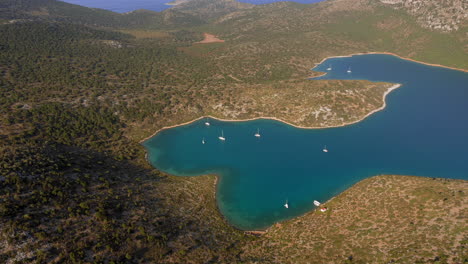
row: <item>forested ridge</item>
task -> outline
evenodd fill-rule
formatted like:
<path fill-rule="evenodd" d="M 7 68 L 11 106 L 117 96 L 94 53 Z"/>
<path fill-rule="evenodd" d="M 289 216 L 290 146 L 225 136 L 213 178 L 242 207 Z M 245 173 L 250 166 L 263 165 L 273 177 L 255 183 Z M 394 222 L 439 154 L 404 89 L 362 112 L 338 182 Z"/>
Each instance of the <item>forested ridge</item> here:
<path fill-rule="evenodd" d="M 153 262 L 164 259 L 185 259 L 184 254 L 167 245 L 197 231 L 197 244 L 206 259 L 222 255 L 233 258 L 226 248 L 232 247 L 233 239 L 243 236 L 225 224 L 218 213 L 202 221 L 208 225 L 202 230 L 193 222 L 200 222 L 201 217 L 167 209 L 175 202 L 180 205 L 201 198 L 196 192 L 188 197 L 167 187 L 178 182 L 149 168 L 144 159 L 144 151 L 136 139 L 130 139 L 126 131 L 132 123 L 154 118 L 154 114 L 173 110 L 167 107 L 172 104 L 181 105 L 177 98 L 188 90 L 194 83 L 203 82 L 212 69 L 201 59 L 190 57 L 180 50 L 202 39 L 202 33 L 183 29 L 170 30 L 160 38 L 138 39 L 131 34 L 100 27 L 111 25 L 103 22 L 98 27 L 89 25 L 89 18 L 84 24 L 80 20 L 33 18 L 23 15 L 4 18 L 16 20 L 0 25 L 1 110 L 0 137 L 0 213 L 2 224 L 0 250 L 0 262 L 37 263 L 63 262 L 68 263 L 136 263 L 144 260 Z M 210 193 L 204 199 L 214 204 L 208 207 L 211 213 L 216 209 Z M 226 232 L 219 229 L 228 230 L 231 235 L 211 237 L 211 233 Z M 208 186 L 205 181 L 191 183 L 201 185 L 200 190 Z M 165 182 L 165 188 L 154 187 Z M 179 188 L 189 183 L 179 182 Z"/>
<path fill-rule="evenodd" d="M 72 23 L 96 27 L 118 28 L 150 28 L 154 29 L 163 28 L 175 28 L 183 26 L 191 26 L 203 24 L 202 20 L 188 13 L 180 12 L 172 10 L 162 13 L 146 10 L 139 10 L 123 14 L 116 13 L 102 9 L 88 8 L 59 1 L 55 0 L 2 0 L 0 3 L 0 18 L 10 20 L 19 20 L 17 19 L 40 21 L 50 21 Z"/>
<path fill-rule="evenodd" d="M 138 142 L 161 127 L 188 121 L 206 114 L 233 119 L 273 116 L 304 126 L 333 126 L 355 121 L 382 105 L 382 94 L 393 84 L 362 81 L 309 81 L 310 69 L 324 57 L 369 51 L 387 51 L 429 62 L 464 68 L 467 64 L 465 26 L 456 32 L 444 33 L 421 28 L 413 17 L 400 10 L 394 10 L 375 1 L 333 0 L 314 5 L 288 3 L 254 6 L 230 0 L 209 1 L 195 0 L 160 13 L 142 10 L 123 14 L 77 6 L 54 0 L 0 0 L 0 263 L 278 263 L 304 261 L 300 256 L 281 259 L 268 249 L 294 242 L 273 235 L 270 242 L 232 228 L 218 212 L 214 196 L 214 177 L 178 178 L 157 171 L 146 162 L 144 149 Z M 448 255 L 452 245 L 441 243 L 439 253 L 406 255 L 399 252 L 379 253 L 379 260 L 409 260 L 424 263 L 451 263 L 467 261 L 465 252 Z M 328 256 L 335 263 L 365 263 L 373 256 L 357 248 L 350 247 L 347 255 Z M 226 42 L 199 44 L 205 32 L 215 34 Z M 419 199 L 420 206 L 427 206 L 431 200 Z M 420 195 L 433 195 L 430 187 Z M 328 257 L 314 251 L 314 258 Z M 446 224 L 458 227 L 458 221 Z M 465 197 L 463 192 L 457 194 L 461 200 Z M 291 235 L 298 229 L 289 229 Z"/>

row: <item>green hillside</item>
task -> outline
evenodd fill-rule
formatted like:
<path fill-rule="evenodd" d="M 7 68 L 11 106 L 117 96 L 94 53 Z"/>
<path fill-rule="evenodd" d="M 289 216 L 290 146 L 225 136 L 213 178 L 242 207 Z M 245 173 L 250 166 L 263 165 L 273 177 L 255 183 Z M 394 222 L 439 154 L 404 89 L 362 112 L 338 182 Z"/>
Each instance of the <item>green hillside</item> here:
<path fill-rule="evenodd" d="M 162 127 L 188 121 L 206 115 L 234 119 L 274 116 L 298 125 L 319 127 L 334 126 L 356 121 L 382 105 L 382 95 L 393 84 L 364 81 L 310 81 L 311 68 L 325 57 L 370 51 L 391 52 L 420 61 L 467 69 L 466 22 L 457 31 L 447 32 L 432 30 L 420 25 L 420 17 L 373 0 L 332 0 L 310 5 L 287 2 L 256 6 L 229 0 L 194 0 L 159 13 L 143 10 L 123 14 L 73 5 L 53 0 L 0 0 L 0 263 L 331 263 L 430 263 L 463 263 L 467 261 L 465 226 L 461 219 L 466 218 L 466 181 L 435 180 L 409 177 L 381 176 L 364 181 L 342 194 L 329 205 L 343 217 L 338 218 L 312 213 L 270 228 L 266 235 L 258 236 L 242 232 L 231 227 L 218 212 L 214 197 L 214 176 L 191 178 L 172 177 L 154 169 L 146 162 L 144 149 L 138 142 Z M 417 211 L 406 210 L 393 222 L 385 220 L 398 209 L 394 206 L 380 206 L 375 201 L 383 199 L 387 205 L 392 198 Z M 365 201 L 369 206 L 354 215 L 346 214 L 350 201 Z M 382 225 L 380 231 L 364 221 L 364 226 L 349 224 L 370 216 Z M 225 42 L 199 44 L 204 33 L 214 34 Z M 331 109 L 327 116 L 310 114 L 323 106 Z M 440 214 L 443 205 L 459 212 L 448 215 Z M 305 226 L 327 231 L 301 233 Z M 439 250 L 435 253 L 424 237 L 429 237 Z M 375 186 L 395 186 L 387 191 L 369 188 Z M 398 243 L 407 245 L 404 251 L 393 247 Z M 424 228 L 414 230 L 414 221 Z"/>
<path fill-rule="evenodd" d="M 146 10 L 139 10 L 123 14 L 116 13 L 102 9 L 88 8 L 59 1 L 55 0 L 2 0 L 0 3 L 0 17 L 7 20 L 16 19 L 23 19 L 34 20 L 63 22 L 81 24 L 95 27 L 126 28 L 169 28 L 173 26 L 192 26 L 202 24 L 201 20 L 188 14 L 172 10 L 162 13 Z"/>

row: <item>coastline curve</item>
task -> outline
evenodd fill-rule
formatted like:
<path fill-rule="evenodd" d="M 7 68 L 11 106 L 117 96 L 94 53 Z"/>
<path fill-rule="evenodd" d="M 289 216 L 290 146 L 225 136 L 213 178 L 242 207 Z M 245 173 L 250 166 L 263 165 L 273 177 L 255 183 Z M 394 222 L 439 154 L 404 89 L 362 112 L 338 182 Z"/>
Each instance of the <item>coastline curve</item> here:
<path fill-rule="evenodd" d="M 376 109 L 370 112 L 360 119 L 350 122 L 346 122 L 340 125 L 313 127 L 315 126 L 305 126 L 297 125 L 282 119 L 275 117 L 261 116 L 253 118 L 241 119 L 230 119 L 220 118 L 213 116 L 209 115 L 201 116 L 193 120 L 178 124 L 161 128 L 149 136 L 139 141 L 140 145 L 157 134 L 161 131 L 190 124 L 204 118 L 210 118 L 215 119 L 220 121 L 233 122 L 239 122 L 252 121 L 262 119 L 266 119 L 278 121 L 297 128 L 304 129 L 325 129 L 330 128 L 341 127 L 358 123 L 362 121 L 371 115 L 382 110 L 386 108 L 386 96 L 392 91 L 402 86 L 399 84 L 395 84 L 388 89 L 383 95 L 383 103 L 382 107 Z M 424 62 L 401 56 L 397 54 L 389 52 L 363 52 L 359 53 L 355 53 L 347 55 L 343 55 L 331 56 L 323 58 L 319 63 L 315 63 L 315 65 L 319 65 L 328 59 L 333 58 L 342 58 L 363 55 L 377 54 L 388 55 L 394 56 L 401 59 L 418 63 L 430 66 L 450 69 L 464 72 L 468 72 L 468 70 L 464 69 L 447 66 L 436 64 L 428 63 Z M 314 78 L 326 75 L 326 72 L 314 77 Z"/>
<path fill-rule="evenodd" d="M 330 126 L 323 126 L 317 127 L 296 125 L 284 120 L 274 117 L 261 117 L 251 118 L 239 120 L 240 119 L 235 120 L 219 118 L 209 115 L 200 117 L 187 122 L 171 126 L 164 127 L 158 130 L 152 135 L 140 141 L 144 142 L 164 130 L 176 127 L 182 126 L 196 122 L 204 118 L 210 118 L 222 121 L 235 122 L 242 122 L 254 120 L 265 119 L 274 120 L 293 127 L 303 129 L 320 129 L 345 126 L 356 123 L 360 122 L 368 117 L 373 114 L 386 108 L 387 105 L 386 100 L 386 96 L 392 91 L 402 86 L 402 84 L 394 84 L 385 91 L 382 98 L 383 105 L 377 109 L 371 111 L 362 118 L 359 119 L 359 120 L 346 123 L 340 125 Z M 350 57 L 356 55 L 379 54 L 385 54 L 394 56 L 404 60 L 413 61 L 419 63 L 418 61 L 413 60 L 404 58 L 397 55 L 392 54 L 388 53 L 361 53 L 359 54 L 355 54 L 348 56 L 339 56 L 329 57 L 329 58 L 344 57 Z M 215 175 L 216 178 L 214 186 L 215 186 L 214 195 L 216 200 L 217 186 L 219 179 L 220 175 Z M 427 65 L 432 66 L 453 69 L 453 68 L 425 63 L 421 63 Z M 271 226 L 259 232 L 261 233 L 267 231 Z M 462 69 L 455 69 L 463 72 L 467 72 L 466 70 Z M 330 201 L 339 194 L 337 194 L 327 201 L 328 202 Z M 239 229 L 247 233 L 253 232 Z M 324 58 L 322 62 L 326 60 L 328 58 Z M 228 220 L 227 222 L 232 226 L 233 226 Z M 220 208 L 217 207 L 219 212 Z"/>

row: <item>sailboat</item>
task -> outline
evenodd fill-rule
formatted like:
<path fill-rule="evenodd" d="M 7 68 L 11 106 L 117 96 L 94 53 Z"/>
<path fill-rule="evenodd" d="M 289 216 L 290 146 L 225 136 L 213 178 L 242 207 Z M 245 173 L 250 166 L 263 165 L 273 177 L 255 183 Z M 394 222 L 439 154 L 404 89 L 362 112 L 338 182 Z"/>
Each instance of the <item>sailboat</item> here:
<path fill-rule="evenodd" d="M 321 203 L 316 200 L 313 201 L 315 202 L 313 202 L 315 206 L 320 206 Z"/>
<path fill-rule="evenodd" d="M 259 129 L 257 129 L 257 133 L 254 134 L 255 137 L 260 138 L 261 136 L 259 132 Z"/>
<path fill-rule="evenodd" d="M 284 205 L 284 206 L 287 210 L 289 207 L 287 199 L 286 202 Z"/>
<path fill-rule="evenodd" d="M 329 71 L 333 70 L 332 69 L 331 65 L 329 65 L 329 67 L 325 70 Z"/>
<path fill-rule="evenodd" d="M 324 145 L 323 152 L 327 153 L 328 151 L 327 147 L 325 146 Z"/>
<path fill-rule="evenodd" d="M 210 122 L 209 124 L 208 119 L 206 119 L 205 124 L 206 126 L 210 126 Z"/>
<path fill-rule="evenodd" d="M 202 144 L 205 144 L 205 139 L 203 137 L 202 141 Z"/>
<path fill-rule="evenodd" d="M 223 131 L 222 129 L 222 133 L 221 136 L 217 137 L 222 141 L 225 141 L 226 139 L 224 136 Z"/>
<path fill-rule="evenodd" d="M 347 71 L 347 73 L 351 73 L 352 71 L 351 72 L 351 67 L 349 67 Z"/>

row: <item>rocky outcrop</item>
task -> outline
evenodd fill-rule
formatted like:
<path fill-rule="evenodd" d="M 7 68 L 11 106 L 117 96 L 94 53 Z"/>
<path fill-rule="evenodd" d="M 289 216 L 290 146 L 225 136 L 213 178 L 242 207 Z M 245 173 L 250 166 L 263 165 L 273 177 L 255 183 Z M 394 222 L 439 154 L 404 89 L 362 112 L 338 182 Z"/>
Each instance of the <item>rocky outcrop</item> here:
<path fill-rule="evenodd" d="M 176 5 L 173 9 L 181 12 L 190 14 L 195 16 L 202 20 L 209 21 L 229 14 L 238 11 L 251 8 L 255 5 L 239 2 L 235 0 L 179 0 L 180 4 Z"/>
<path fill-rule="evenodd" d="M 382 3 L 394 6 L 393 8 L 402 9 L 406 11 L 417 18 L 418 22 L 425 27 L 435 30 L 448 32 L 452 31 L 456 31 L 463 26 L 467 26 L 468 12 L 468 2 L 465 0 L 378 0 Z"/>

